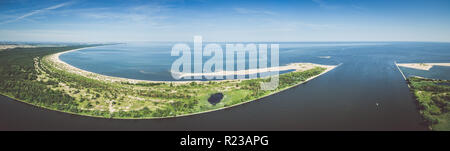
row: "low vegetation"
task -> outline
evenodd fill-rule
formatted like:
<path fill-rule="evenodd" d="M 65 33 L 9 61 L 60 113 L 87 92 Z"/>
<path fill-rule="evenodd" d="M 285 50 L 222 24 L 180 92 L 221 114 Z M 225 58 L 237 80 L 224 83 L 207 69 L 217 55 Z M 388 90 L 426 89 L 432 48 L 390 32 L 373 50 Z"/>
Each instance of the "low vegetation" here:
<path fill-rule="evenodd" d="M 324 72 L 327 68 L 317 67 L 301 72 L 292 72 L 280 75 L 280 85 L 276 90 L 264 91 L 260 89 L 260 83 L 269 79 L 265 78 L 245 80 L 199 82 L 181 83 L 162 82 L 158 83 L 107 82 L 90 78 L 62 70 L 54 66 L 46 57 L 51 54 L 78 48 L 87 47 L 87 45 L 82 46 L 52 47 L 24 48 L 20 48 L 8 49 L 0 52 L 0 93 L 24 102 L 49 109 L 83 115 L 110 118 L 148 118 L 171 117 L 208 111 L 222 108 L 254 100 L 298 84 L 309 78 Z M 208 102 L 211 94 L 222 93 L 224 96 L 220 102 L 214 105 Z"/>
<path fill-rule="evenodd" d="M 446 130 L 446 131 L 450 130 L 450 80 L 438 80 L 428 79 L 417 77 L 410 77 L 408 79 L 411 89 L 414 93 L 414 94 L 417 99 L 420 112 L 426 122 L 432 130 Z"/>

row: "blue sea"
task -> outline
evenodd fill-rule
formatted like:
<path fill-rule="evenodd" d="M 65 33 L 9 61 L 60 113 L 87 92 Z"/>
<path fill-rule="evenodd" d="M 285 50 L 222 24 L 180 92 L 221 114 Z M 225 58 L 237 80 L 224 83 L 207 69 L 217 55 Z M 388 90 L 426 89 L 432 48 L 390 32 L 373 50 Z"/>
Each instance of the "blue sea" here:
<path fill-rule="evenodd" d="M 336 65 L 341 63 L 348 64 L 355 64 L 354 60 L 367 57 L 372 58 L 366 60 L 367 65 L 372 66 L 378 65 L 370 63 L 371 59 L 376 59 L 388 62 L 409 63 L 434 62 L 450 62 L 450 43 L 444 43 L 381 42 L 281 42 L 279 43 L 266 43 L 269 44 L 279 44 L 279 61 L 280 66 L 291 63 L 302 62 L 307 62 L 331 65 Z M 180 56 L 171 56 L 172 46 L 177 43 L 169 42 L 142 42 L 140 43 L 131 43 L 105 46 L 90 48 L 64 54 L 60 56 L 60 59 L 76 67 L 93 72 L 106 75 L 136 79 L 148 80 L 169 81 L 174 80 L 171 75 L 170 71 L 172 63 Z M 435 66 L 429 71 L 424 71 L 405 68 L 401 67 L 406 76 L 419 76 L 440 79 L 450 79 L 450 67 L 445 67 Z M 217 43 L 221 45 L 225 55 L 225 43 Z M 204 56 L 203 63 L 211 57 Z M 193 51 L 192 43 L 187 42 L 186 44 L 190 45 Z M 203 46 L 209 44 L 204 42 Z M 248 69 L 248 58 L 246 64 Z M 362 70 L 366 67 L 361 66 Z M 224 66 L 226 61 L 224 57 Z"/>

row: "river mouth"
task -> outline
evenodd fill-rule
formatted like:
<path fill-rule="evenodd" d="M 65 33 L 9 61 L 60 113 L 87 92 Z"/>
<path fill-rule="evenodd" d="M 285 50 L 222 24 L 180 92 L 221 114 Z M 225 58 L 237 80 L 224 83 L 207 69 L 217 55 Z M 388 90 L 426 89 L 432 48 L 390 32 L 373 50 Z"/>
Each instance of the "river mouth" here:
<path fill-rule="evenodd" d="M 208 99 L 208 102 L 213 105 L 216 105 L 217 103 L 221 103 L 220 102 L 223 98 L 224 97 L 223 93 L 216 93 L 212 94 Z"/>

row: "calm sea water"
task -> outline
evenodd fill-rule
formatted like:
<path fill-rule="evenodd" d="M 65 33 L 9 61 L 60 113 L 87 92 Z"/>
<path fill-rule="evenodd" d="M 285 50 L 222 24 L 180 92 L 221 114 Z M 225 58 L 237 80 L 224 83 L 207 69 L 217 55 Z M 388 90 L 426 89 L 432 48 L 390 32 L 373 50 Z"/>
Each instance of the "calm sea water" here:
<path fill-rule="evenodd" d="M 0 101 L 0 129 L 78 130 L 82 129 L 123 130 L 426 130 L 419 113 L 414 99 L 400 73 L 394 63 L 437 62 L 450 62 L 450 43 L 398 43 L 386 42 L 368 43 L 356 42 L 354 43 L 280 43 L 280 65 L 296 62 L 308 62 L 335 65 L 342 63 L 339 67 L 307 83 L 254 102 L 231 108 L 210 113 L 178 118 L 159 120 L 120 120 L 102 119 L 78 116 L 41 109 L 13 101 L 2 97 L 4 101 Z M 170 51 L 173 43 L 135 43 L 92 48 L 64 54 L 60 56 L 62 60 L 82 69 L 106 75 L 149 80 L 172 80 L 169 71 L 171 64 L 178 57 L 170 57 Z M 434 67 L 427 73 L 410 69 L 404 69 L 405 74 L 436 78 L 447 79 L 450 71 L 447 67 Z"/>

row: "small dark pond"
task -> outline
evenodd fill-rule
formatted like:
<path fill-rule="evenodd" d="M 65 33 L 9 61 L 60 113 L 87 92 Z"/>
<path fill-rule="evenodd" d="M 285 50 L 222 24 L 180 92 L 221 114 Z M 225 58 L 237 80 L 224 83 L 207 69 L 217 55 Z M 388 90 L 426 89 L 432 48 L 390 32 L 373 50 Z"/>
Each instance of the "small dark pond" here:
<path fill-rule="evenodd" d="M 222 100 L 224 95 L 221 93 L 214 93 L 216 94 L 212 94 L 208 99 L 208 102 L 212 104 L 213 105 L 217 104 L 218 103 Z"/>

